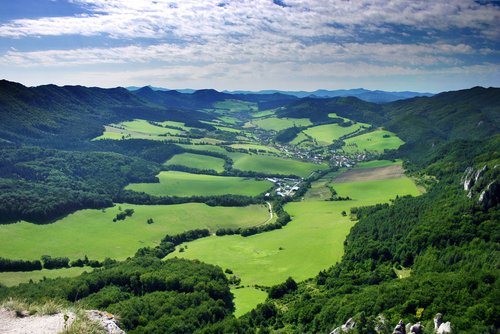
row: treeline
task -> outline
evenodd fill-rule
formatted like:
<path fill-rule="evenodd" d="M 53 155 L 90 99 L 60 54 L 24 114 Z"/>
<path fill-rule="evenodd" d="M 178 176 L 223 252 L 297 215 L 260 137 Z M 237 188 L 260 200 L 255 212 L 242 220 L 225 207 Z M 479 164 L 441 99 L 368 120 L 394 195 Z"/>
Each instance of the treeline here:
<path fill-rule="evenodd" d="M 168 196 L 156 196 L 147 194 L 142 192 L 138 192 L 127 190 L 122 190 L 115 198 L 115 203 L 124 203 L 150 205 L 165 205 L 189 203 L 204 203 L 210 206 L 238 206 L 238 207 L 256 204 L 264 203 L 263 199 L 257 197 L 253 197 L 241 195 L 228 195 L 206 196 L 192 196 L 188 197 Z"/>
<path fill-rule="evenodd" d="M 262 224 L 262 225 L 243 228 L 221 228 L 216 231 L 216 236 L 231 235 L 238 234 L 245 237 L 278 229 L 280 229 L 288 224 L 291 220 L 290 216 L 283 208 L 283 200 L 277 200 L 274 205 L 274 212 L 278 217 L 275 222 L 271 223 Z"/>
<path fill-rule="evenodd" d="M 191 230 L 175 235 L 167 235 L 161 240 L 160 244 L 154 247 L 145 247 L 138 250 L 135 255 L 137 257 L 151 256 L 162 259 L 163 258 L 174 251 L 176 246 L 186 242 L 192 241 L 201 238 L 210 236 L 210 233 L 208 229 L 194 229 L 196 230 Z"/>
<path fill-rule="evenodd" d="M 54 257 L 47 255 L 43 255 L 40 260 L 21 260 L 0 258 L 0 272 L 8 272 L 31 271 L 46 269 L 56 269 L 89 266 L 93 268 L 96 268 L 116 262 L 108 258 L 101 262 L 97 260 L 89 260 L 87 256 L 82 259 L 78 259 L 70 262 L 70 259 L 66 257 Z"/>

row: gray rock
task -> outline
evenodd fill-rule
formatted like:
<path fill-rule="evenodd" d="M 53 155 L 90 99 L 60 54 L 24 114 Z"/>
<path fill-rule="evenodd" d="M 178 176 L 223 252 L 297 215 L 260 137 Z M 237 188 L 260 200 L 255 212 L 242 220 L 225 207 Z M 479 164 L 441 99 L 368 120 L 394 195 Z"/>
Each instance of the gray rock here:
<path fill-rule="evenodd" d="M 441 313 L 437 313 L 435 317 L 434 318 L 434 329 L 437 333 L 437 331 L 439 327 L 443 322 L 442 318 L 442 314 Z"/>
<path fill-rule="evenodd" d="M 347 333 L 351 331 L 355 328 L 355 323 L 353 319 L 351 318 L 349 318 L 346 322 L 345 324 L 344 324 L 340 327 L 335 328 L 330 334 L 336 334 Z"/>
<path fill-rule="evenodd" d="M 452 333 L 451 324 L 450 322 L 445 322 L 447 323 L 441 323 L 441 324 L 437 330 L 437 334 L 445 334 Z"/>
<path fill-rule="evenodd" d="M 424 334 L 423 327 L 420 322 L 417 322 L 417 323 L 411 326 L 409 332 L 409 333 L 418 334 Z"/>
<path fill-rule="evenodd" d="M 404 323 L 401 319 L 398 324 L 395 328 L 392 334 L 406 334 L 406 331 Z"/>
<path fill-rule="evenodd" d="M 97 322 L 101 324 L 101 326 L 105 329 L 106 333 L 111 334 L 127 334 L 117 325 L 115 317 L 111 314 L 109 313 L 96 310 L 89 310 L 91 311 L 87 311 L 87 316 L 92 320 Z"/>

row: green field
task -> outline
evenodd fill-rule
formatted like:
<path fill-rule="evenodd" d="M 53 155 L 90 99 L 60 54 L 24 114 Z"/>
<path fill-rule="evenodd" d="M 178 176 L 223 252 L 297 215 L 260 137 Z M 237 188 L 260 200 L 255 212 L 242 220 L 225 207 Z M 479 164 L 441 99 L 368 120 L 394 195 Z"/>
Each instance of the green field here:
<path fill-rule="evenodd" d="M 341 137 L 356 131 L 366 125 L 362 123 L 357 123 L 347 127 L 343 127 L 336 124 L 331 124 L 321 125 L 309 128 L 303 131 L 306 134 L 316 140 L 318 144 L 323 145 L 328 145 L 333 143 L 333 141 L 337 140 Z"/>
<path fill-rule="evenodd" d="M 345 145 L 343 148 L 344 151 L 350 153 L 364 151 L 374 152 L 379 153 L 383 153 L 385 149 L 396 149 L 404 143 L 402 140 L 393 133 L 385 130 L 376 130 L 371 132 L 350 138 L 345 140 Z"/>
<path fill-rule="evenodd" d="M 211 169 L 217 172 L 224 172 L 224 165 L 225 161 L 223 159 L 215 157 L 205 155 L 188 153 L 182 153 L 174 156 L 165 163 L 165 165 L 180 165 L 203 170 L 207 169 Z"/>
<path fill-rule="evenodd" d="M 229 146 L 236 149 L 254 150 L 270 152 L 273 153 L 280 154 L 281 152 L 275 148 L 273 147 L 255 144 L 233 144 Z"/>
<path fill-rule="evenodd" d="M 269 117 L 271 118 L 264 118 L 252 121 L 252 123 L 265 130 L 271 130 L 278 131 L 295 126 L 299 127 L 302 126 L 307 126 L 312 124 L 309 119 L 305 118 L 301 119 L 283 118 Z"/>
<path fill-rule="evenodd" d="M 251 287 L 243 287 L 245 288 L 231 289 L 231 291 L 234 296 L 235 309 L 234 316 L 238 317 L 252 310 L 255 306 L 264 301 L 267 297 L 267 293 L 261 290 Z"/>
<path fill-rule="evenodd" d="M 343 253 L 343 243 L 354 222 L 340 213 L 344 211 L 349 212 L 351 207 L 386 202 L 397 195 L 419 194 L 415 184 L 405 176 L 397 179 L 365 182 L 353 182 L 334 185 L 340 195 L 353 197 L 353 201 L 338 201 L 332 202 L 321 199 L 287 203 L 285 209 L 294 219 L 282 229 L 243 238 L 239 236 L 210 237 L 190 242 L 187 250 L 182 253 L 177 252 L 171 255 L 199 260 L 232 269 L 242 280 L 241 285 L 259 285 L 270 286 L 283 281 L 289 276 L 299 281 L 312 277 L 320 271 L 339 261 Z M 236 296 L 236 303 L 246 309 L 264 300 L 264 296 L 242 294 Z"/>
<path fill-rule="evenodd" d="M 325 164 L 318 164 L 270 156 L 253 154 L 249 154 L 234 152 L 229 153 L 229 155 L 234 161 L 233 168 L 245 171 L 252 171 L 273 174 L 280 174 L 287 175 L 291 174 L 303 177 L 309 176 L 313 171 L 326 169 L 329 167 Z"/>
<path fill-rule="evenodd" d="M 4 257 L 14 259 L 39 259 L 42 255 L 61 256 L 68 257 L 72 260 L 82 258 L 86 255 L 91 259 L 102 260 L 106 257 L 121 260 L 133 255 L 139 248 L 157 245 L 166 234 L 176 234 L 189 230 L 200 228 L 207 228 L 212 232 L 222 227 L 245 227 L 259 225 L 266 221 L 269 217 L 267 205 L 255 205 L 244 207 L 212 207 L 198 203 L 175 205 L 157 205 L 153 206 L 121 204 L 105 210 L 81 210 L 67 216 L 52 224 L 40 225 L 23 222 L 7 225 L 0 225 L 0 254 Z M 119 210 L 119 206 L 124 210 L 128 208 L 134 209 L 134 214 L 122 221 L 112 222 Z M 154 220 L 154 224 L 146 224 L 149 218 Z"/>
<path fill-rule="evenodd" d="M 17 285 L 21 283 L 28 283 L 31 279 L 33 282 L 37 282 L 46 278 L 71 277 L 75 277 L 86 271 L 89 272 L 94 269 L 90 267 L 79 268 L 81 267 L 72 267 L 74 268 L 69 268 L 49 270 L 45 269 L 25 272 L 0 272 L 0 284 L 7 286 L 13 286 Z"/>
<path fill-rule="evenodd" d="M 127 189 L 159 196 L 192 196 L 196 195 L 201 196 L 221 195 L 228 194 L 254 196 L 264 192 L 273 186 L 270 181 L 256 180 L 251 178 L 219 176 L 187 173 L 175 171 L 165 171 L 158 173 L 159 183 L 140 183 L 130 184 L 125 188 Z"/>

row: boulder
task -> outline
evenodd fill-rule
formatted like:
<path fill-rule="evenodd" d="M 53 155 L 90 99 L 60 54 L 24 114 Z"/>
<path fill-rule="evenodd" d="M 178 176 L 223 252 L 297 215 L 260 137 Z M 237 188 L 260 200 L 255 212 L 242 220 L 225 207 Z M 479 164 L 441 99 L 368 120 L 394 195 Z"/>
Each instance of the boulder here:
<path fill-rule="evenodd" d="M 392 334 L 406 334 L 406 331 L 404 322 L 401 319 L 398 324 L 395 328 Z"/>
<path fill-rule="evenodd" d="M 450 322 L 445 322 L 447 323 L 441 323 L 441 324 L 437 330 L 437 334 L 447 334 L 452 333 L 451 324 Z"/>
<path fill-rule="evenodd" d="M 411 326 L 409 332 L 409 333 L 418 334 L 424 334 L 423 327 L 420 322 L 417 322 L 417 323 Z"/>

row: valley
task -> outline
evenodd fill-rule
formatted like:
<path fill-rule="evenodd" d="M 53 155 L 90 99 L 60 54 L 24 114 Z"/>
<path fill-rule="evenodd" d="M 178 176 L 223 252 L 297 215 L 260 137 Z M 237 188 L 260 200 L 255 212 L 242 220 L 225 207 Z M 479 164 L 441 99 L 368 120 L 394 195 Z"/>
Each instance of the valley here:
<path fill-rule="evenodd" d="M 21 296 L 39 285 L 48 287 L 63 281 L 67 300 L 117 310 L 128 310 L 125 304 L 152 297 L 141 289 L 156 292 L 184 291 L 183 284 L 155 277 L 154 269 L 185 263 L 213 268 L 224 286 L 214 298 L 224 298 L 224 317 L 231 315 L 247 327 L 255 313 L 266 309 L 286 309 L 293 304 L 302 305 L 312 294 L 316 296 L 315 305 L 329 298 L 330 289 L 339 289 L 338 295 L 372 292 L 372 282 L 391 285 L 396 274 L 409 282 L 419 273 L 418 252 L 411 248 L 427 244 L 432 237 L 414 240 L 408 230 L 419 213 L 405 215 L 402 207 L 428 206 L 434 211 L 432 196 L 439 196 L 451 186 L 438 180 L 461 168 L 461 162 L 446 162 L 433 148 L 446 149 L 447 141 L 438 131 L 425 140 L 415 139 L 413 134 L 424 130 L 408 121 L 413 115 L 398 115 L 407 127 L 392 123 L 401 102 L 382 106 L 345 98 L 323 99 L 294 99 L 276 95 L 233 95 L 208 90 L 185 94 L 144 89 L 125 93 L 133 106 L 122 105 L 107 109 L 108 101 L 95 111 L 94 121 L 87 123 L 88 129 L 72 133 L 65 128 L 43 127 L 13 136 L 1 131 L 2 140 L 0 174 L 0 213 L 0 284 L 11 288 L 0 289 L 0 297 L 15 291 Z M 98 275 L 125 275 L 129 267 L 144 274 L 118 288 L 105 282 L 105 288 L 95 288 L 93 281 Z M 288 280 L 298 283 L 297 301 L 294 292 L 277 293 Z M 401 227 L 388 237 L 411 238 L 389 243 L 377 237 Z M 210 279 L 199 286 L 188 280 L 186 285 L 210 290 Z M 273 311 L 272 320 L 287 322 L 282 313 Z M 82 291 L 70 287 L 80 280 L 87 280 Z M 311 323 L 295 319 L 298 328 L 310 328 Z M 75 124 L 81 122 L 81 114 L 66 116 Z M 436 215 L 433 211 L 421 220 L 427 224 Z M 431 153 L 419 155 L 423 147 L 431 147 Z M 56 139 L 67 138 L 67 147 Z M 91 94 L 92 89 L 74 88 Z M 128 323 L 127 328 L 137 328 L 138 324 Z M 496 175 L 494 166 L 486 175 Z M 366 225 L 372 219 L 378 223 Z"/>

